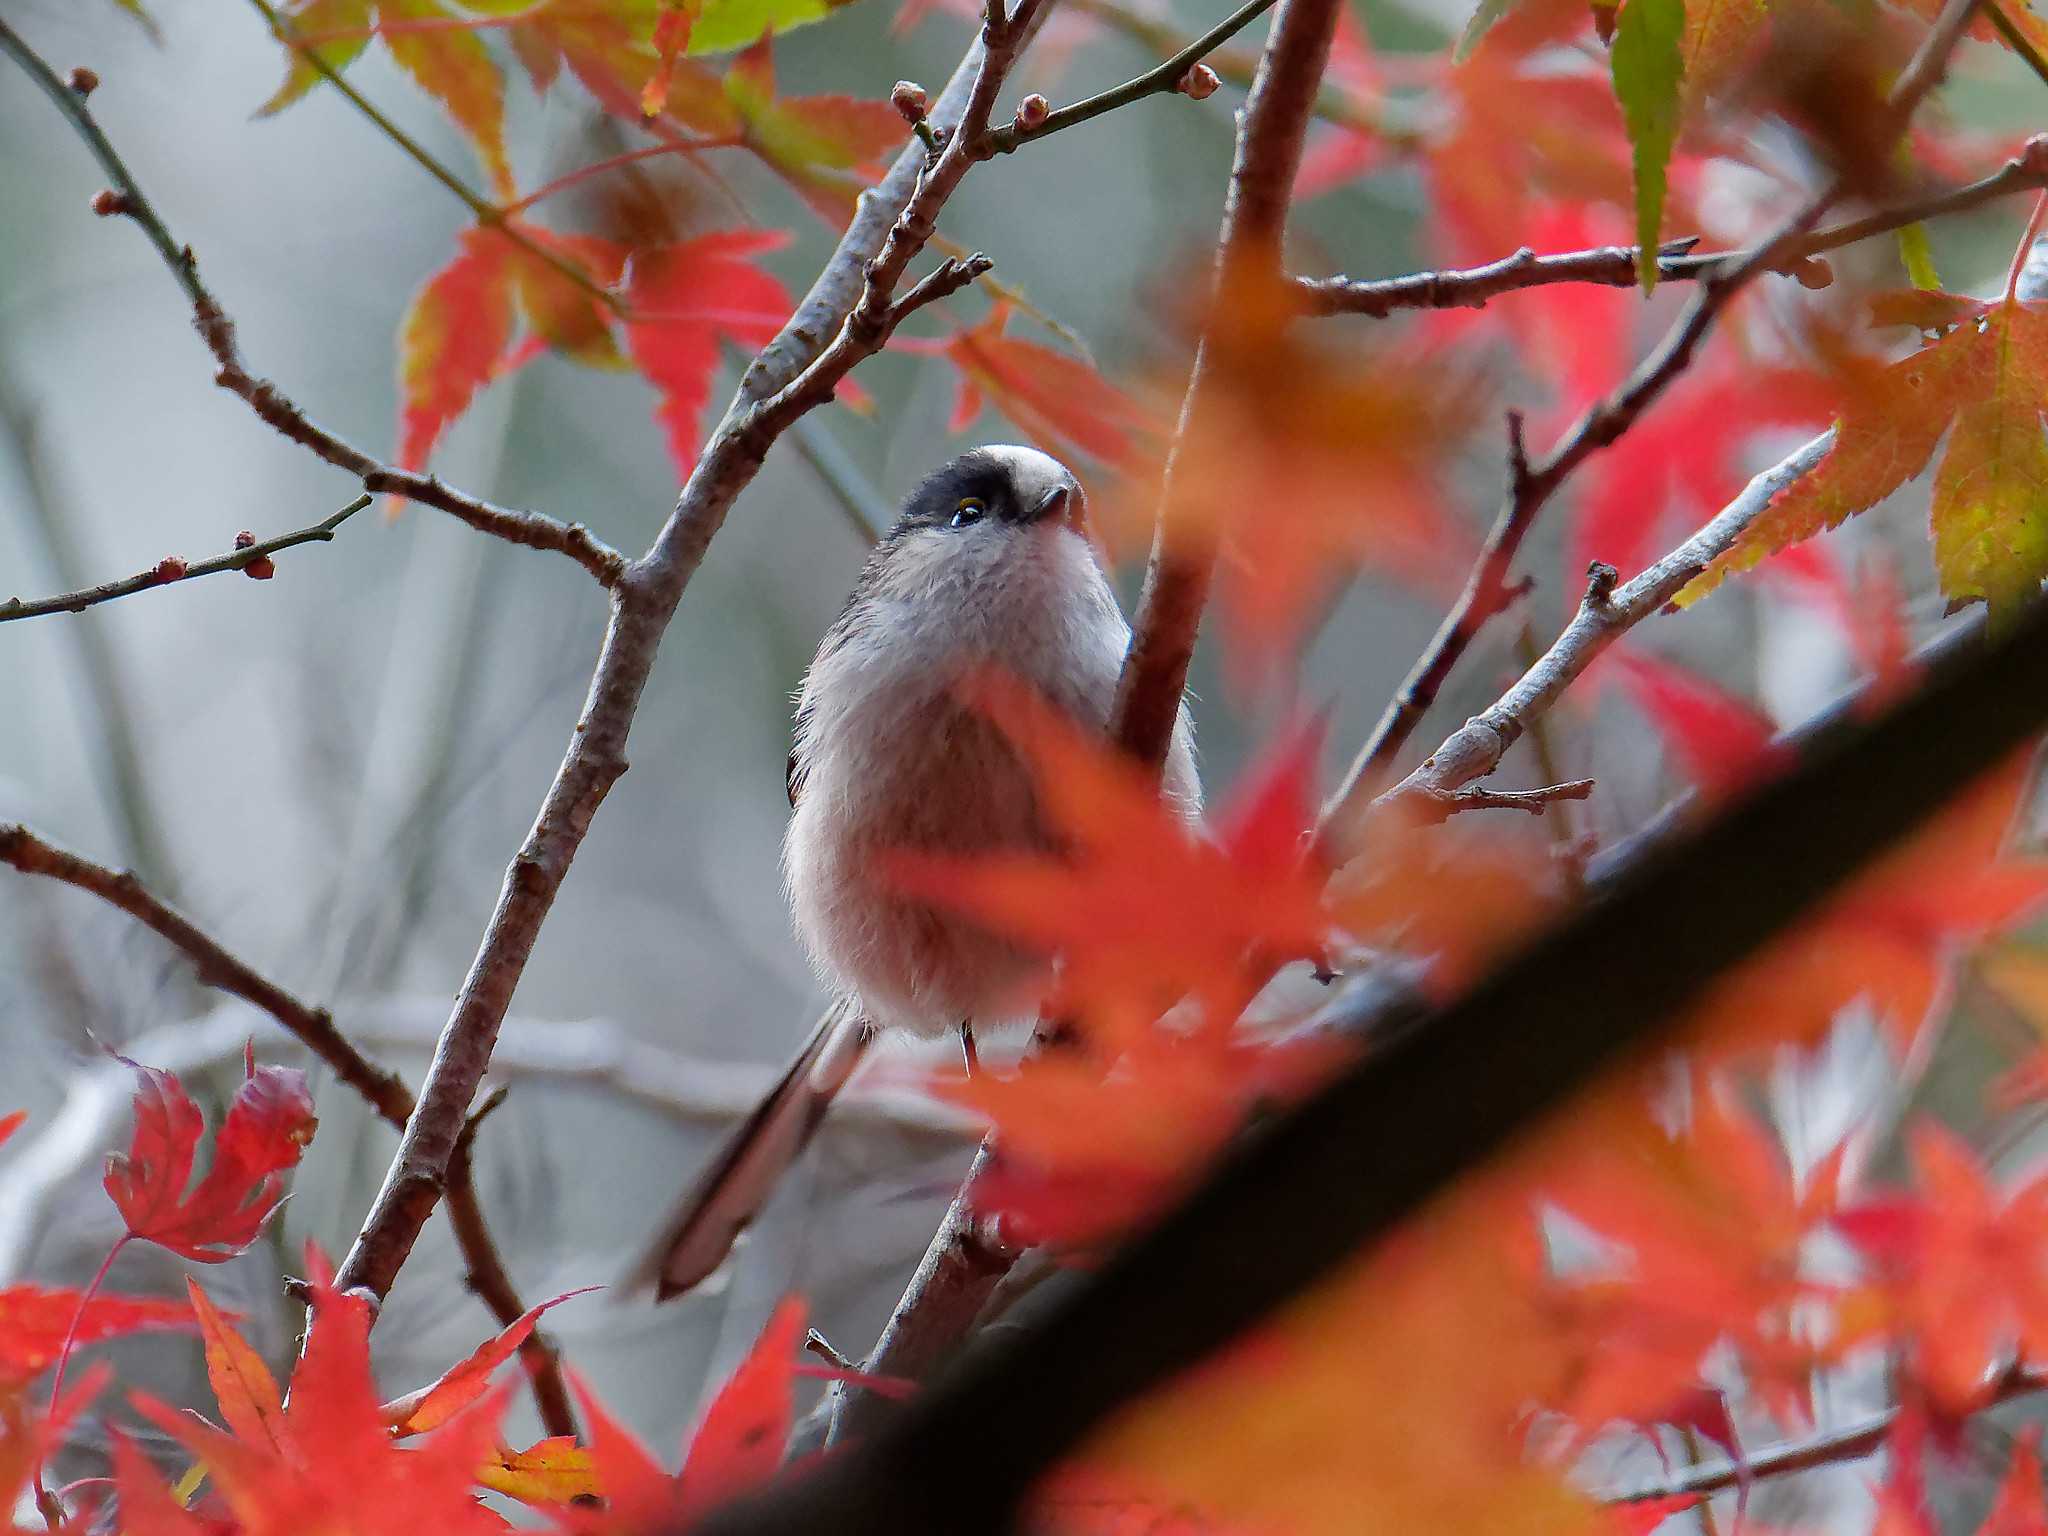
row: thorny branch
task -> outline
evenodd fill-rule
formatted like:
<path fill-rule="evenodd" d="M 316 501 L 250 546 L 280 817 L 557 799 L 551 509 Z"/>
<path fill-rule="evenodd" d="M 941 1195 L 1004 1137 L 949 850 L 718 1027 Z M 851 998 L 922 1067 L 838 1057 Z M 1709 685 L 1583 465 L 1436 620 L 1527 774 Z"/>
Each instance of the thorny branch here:
<path fill-rule="evenodd" d="M 216 384 L 243 399 L 263 422 L 327 462 L 356 476 L 371 494 L 391 494 L 445 511 L 476 529 L 522 546 L 567 555 L 608 588 L 616 582 L 626 562 L 580 523 L 566 524 L 537 512 L 502 507 L 451 488 L 433 476 L 387 465 L 311 421 L 302 409 L 272 383 L 250 373 L 240 355 L 233 322 L 201 280 L 192 250 L 176 241 L 98 125 L 82 91 L 63 80 L 0 17 L 0 50 L 20 65 L 74 127 L 108 177 L 112 188 L 95 200 L 95 209 L 129 218 L 144 232 L 191 302 L 198 331 L 217 362 Z"/>
<path fill-rule="evenodd" d="M 366 493 L 314 525 L 264 541 L 241 544 L 228 553 L 191 565 L 177 557 L 169 557 L 149 569 L 130 577 L 71 592 L 34 600 L 12 598 L 0 602 L 0 622 L 64 612 L 81 612 L 94 605 L 153 588 L 213 574 L 248 569 L 276 552 L 306 543 L 331 541 L 340 525 L 374 499 Z"/>
<path fill-rule="evenodd" d="M 1639 280 L 1638 252 L 1635 246 L 1609 246 L 1543 256 L 1525 247 L 1500 260 L 1472 267 L 1423 272 L 1385 279 L 1296 279 L 1296 292 L 1310 315 L 1352 314 L 1380 318 L 1401 310 L 1478 307 L 1504 294 L 1565 282 L 1630 288 Z M 1814 257 L 1912 224 L 1972 209 L 2014 193 L 2048 187 L 2048 135 L 2035 135 L 2000 170 L 1962 187 L 1821 229 L 1789 243 L 1765 269 L 1824 285 L 1828 277 L 1815 265 Z M 1657 265 L 1660 282 L 1706 280 L 1739 266 L 1752 252 L 1697 253 L 1694 237 L 1664 246 Z"/>
<path fill-rule="evenodd" d="M 0 861 L 25 874 L 51 878 L 97 896 L 155 932 L 191 961 L 200 982 L 250 1003 L 272 1017 L 394 1128 L 403 1130 L 414 1110 L 414 1098 L 399 1075 L 370 1061 L 337 1027 L 328 1009 L 307 1004 L 260 973 L 151 892 L 131 871 L 116 871 L 51 844 L 20 824 L 0 824 Z M 505 1327 L 519 1318 L 525 1310 L 491 1242 L 465 1158 L 450 1190 L 451 1216 L 473 1289 Z M 536 1331 L 522 1350 L 543 1422 L 551 1435 L 576 1434 L 576 1424 L 559 1363 L 550 1344 Z"/>
<path fill-rule="evenodd" d="M 930 115 L 948 141 L 935 161 L 918 142 L 907 145 L 881 183 L 863 194 L 846 234 L 795 314 L 748 368 L 736 397 L 693 468 L 670 517 L 645 555 L 626 564 L 614 580 L 611 617 L 580 719 L 532 827 L 510 865 L 499 898 L 441 1036 L 411 1120 L 379 1194 L 339 1273 L 338 1284 L 386 1294 L 443 1191 L 455 1146 L 520 976 L 567 871 L 603 799 L 627 766 L 626 739 L 666 628 L 710 541 L 782 431 L 813 406 L 823 402 L 854 363 L 880 348 L 903 313 L 896 290 L 970 161 L 1002 82 L 1052 0 L 1022 0 L 1014 15 L 992 6 L 981 33 Z M 972 280 L 976 262 L 949 262 L 924 294 Z"/>

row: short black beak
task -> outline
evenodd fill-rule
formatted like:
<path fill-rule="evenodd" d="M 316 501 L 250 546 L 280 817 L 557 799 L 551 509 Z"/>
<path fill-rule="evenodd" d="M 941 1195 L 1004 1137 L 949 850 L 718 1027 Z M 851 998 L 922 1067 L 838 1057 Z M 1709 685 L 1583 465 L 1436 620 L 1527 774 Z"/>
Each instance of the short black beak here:
<path fill-rule="evenodd" d="M 1025 521 L 1035 524 L 1050 517 L 1064 517 L 1073 498 L 1072 486 L 1057 486 L 1046 494 L 1030 511 Z"/>

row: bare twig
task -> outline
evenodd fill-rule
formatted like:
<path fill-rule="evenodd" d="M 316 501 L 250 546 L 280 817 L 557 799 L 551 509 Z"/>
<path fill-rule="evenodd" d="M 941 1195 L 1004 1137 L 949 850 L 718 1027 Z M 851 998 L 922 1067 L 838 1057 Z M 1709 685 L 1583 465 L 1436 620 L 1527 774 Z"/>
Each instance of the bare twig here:
<path fill-rule="evenodd" d="M 909 1536 L 952 1530 L 969 1507 L 979 1528 L 1004 1529 L 1044 1472 L 1122 1407 L 1173 1378 L 1358 1255 L 1606 1070 L 1640 1065 L 1698 996 L 2048 724 L 2048 604 L 2035 603 L 2005 638 L 1934 669 L 1925 685 L 1881 718 L 1830 731 L 1798 765 L 1655 855 L 1440 1012 L 1410 1011 L 1392 1043 L 1350 1066 L 1305 1103 L 1264 1125 L 1224 1157 L 1195 1192 L 1032 1318 L 990 1335 L 863 1443 L 701 1523 L 700 1536 L 766 1536 L 830 1529 L 838 1536 Z"/>
<path fill-rule="evenodd" d="M 1380 802 L 1403 802 L 1427 815 L 1451 792 L 1496 767 L 1532 712 L 1547 706 L 1615 638 L 1669 600 L 1762 511 L 1780 480 L 1787 482 L 1809 470 L 1834 439 L 1830 432 L 1815 439 L 1753 484 L 1743 496 L 1686 543 L 1617 592 L 1612 567 L 1596 566 L 1585 598 L 1564 635 L 1499 703 L 1472 719 Z M 1541 506 L 1585 460 L 1623 435 L 1686 367 L 1718 315 L 1749 281 L 1780 264 L 1840 197 L 1844 187 L 1839 178 L 1802 205 L 1769 236 L 1730 265 L 1717 265 L 1703 277 L 1684 313 L 1624 383 L 1590 407 L 1544 458 L 1517 466 L 1507 502 Z M 1887 99 L 1884 143 L 1903 130 L 1914 109 L 1939 80 L 1978 0 L 1950 0 Z M 1323 831 L 1331 846 L 1342 852 L 1370 794 L 1355 781 L 1324 817 Z"/>
<path fill-rule="evenodd" d="M 1326 64 L 1338 12 L 1332 0 L 1285 0 L 1276 16 L 1242 116 L 1218 249 L 1212 293 L 1223 294 L 1256 279 L 1279 282 L 1285 218 L 1315 92 Z M 1163 762 L 1182 701 L 1196 637 L 1213 577 L 1215 554 L 1205 541 L 1191 540 L 1163 510 L 1150 558 L 1112 716 L 1112 736 L 1127 753 L 1156 772 Z M 1180 448 L 1205 428 L 1209 347 L 1199 343 L 1164 473 L 1159 504 L 1171 507 Z"/>
<path fill-rule="evenodd" d="M 370 1063 L 337 1029 L 328 1010 L 305 1003 L 262 975 L 145 888 L 132 872 L 114 870 L 52 845 L 20 824 L 0 824 L 0 861 L 25 874 L 48 877 L 84 890 L 128 914 L 171 944 L 191 961 L 202 983 L 247 1001 L 277 1020 L 385 1118 L 401 1126 L 411 1111 L 413 1098 L 397 1075 Z"/>
<path fill-rule="evenodd" d="M 1312 112 L 1319 121 L 1376 139 L 1391 149 L 1411 150 L 1421 146 L 1426 134 L 1414 126 L 1395 125 L 1381 118 L 1347 92 L 1326 82 L 1317 87 Z M 1066 0 L 1072 9 L 1098 20 L 1136 43 L 1164 56 L 1178 50 L 1178 34 L 1169 22 L 1115 0 Z M 1247 89 L 1257 74 L 1258 54 L 1250 49 L 1218 48 L 1204 58 L 1222 81 Z"/>
<path fill-rule="evenodd" d="M 1050 0 L 1026 0 L 1014 16 L 995 9 L 930 116 L 948 141 L 935 162 L 918 143 L 907 146 L 881 184 L 863 195 L 848 231 L 796 313 L 747 369 L 738 394 L 695 465 L 673 512 L 647 553 L 624 567 L 613 585 L 612 616 L 581 717 L 532 827 L 512 861 L 491 918 L 440 1039 L 420 1099 L 379 1194 L 339 1273 L 338 1283 L 385 1296 L 439 1199 L 466 1112 L 486 1069 L 508 1004 L 560 885 L 603 798 L 626 768 L 626 739 L 666 627 L 709 543 L 783 429 L 829 395 L 848 369 L 880 347 L 902 314 L 896 292 L 946 199 L 974 159 L 971 151 L 1008 69 L 1044 15 Z M 944 282 L 972 280 L 971 262 L 949 262 Z"/>
<path fill-rule="evenodd" d="M 176 241 L 104 134 L 84 100 L 31 49 L 4 19 L 0 19 L 0 51 L 16 61 L 66 117 L 113 184 L 108 211 L 128 217 L 144 232 L 192 303 L 196 327 L 218 364 L 214 382 L 243 399 L 266 425 L 359 479 L 372 494 L 391 494 L 445 511 L 474 528 L 522 546 L 567 555 L 608 588 L 618 580 L 625 560 L 580 523 L 566 524 L 540 513 L 503 507 L 460 492 L 431 476 L 385 464 L 309 420 L 304 411 L 270 382 L 250 373 L 240 356 L 233 323 L 200 279 L 192 249 Z"/>
<path fill-rule="evenodd" d="M 1296 280 L 1296 292 L 1311 315 L 1353 314 L 1378 318 L 1403 310 L 1482 306 L 1500 295 L 1563 282 L 1632 288 L 1639 280 L 1638 249 L 1633 246 L 1608 246 L 1542 256 L 1525 247 L 1504 258 L 1473 267 L 1422 272 L 1384 279 L 1321 278 Z M 2035 135 L 1998 171 L 1967 185 L 1815 231 L 1789 244 L 1765 269 L 1776 274 L 1817 276 L 1810 266 L 1816 256 L 1922 221 L 1966 211 L 2014 193 L 2048 187 L 2048 135 Z M 1697 253 L 1695 237 L 1665 245 L 1657 263 L 1660 281 L 1698 281 L 1729 270 L 1747 258 L 1749 251 Z"/>
<path fill-rule="evenodd" d="M 1687 1468 L 1666 1480 L 1604 1491 L 1599 1495 L 1603 1503 L 1623 1504 L 1694 1495 L 1706 1496 L 1762 1478 L 1780 1476 L 1862 1459 L 1882 1449 L 1900 1411 L 1893 1407 L 1841 1428 L 1762 1449 L 1736 1462 L 1723 1460 Z M 2048 1383 L 2039 1372 L 2014 1368 L 1992 1389 L 1992 1402 L 2005 1402 L 2048 1389 Z"/>
<path fill-rule="evenodd" d="M 132 872 L 113 870 L 56 847 L 18 824 L 0 824 L 0 861 L 23 873 L 48 877 L 93 894 L 136 919 L 187 956 L 201 982 L 244 1000 L 271 1016 L 392 1125 L 402 1131 L 414 1111 L 414 1098 L 398 1075 L 369 1061 L 337 1028 L 328 1010 L 307 1004 L 268 979 L 147 890 Z M 484 1227 L 466 1156 L 458 1175 L 451 1173 L 451 1215 L 475 1291 L 507 1326 L 524 1312 Z M 574 1434 L 576 1426 L 558 1361 L 545 1341 L 526 1357 L 539 1409 L 550 1434 Z"/>
<path fill-rule="evenodd" d="M 0 622 L 64 612 L 76 613 L 100 603 L 153 588 L 213 574 L 243 570 L 277 552 L 306 543 L 331 541 L 340 525 L 374 499 L 365 493 L 318 523 L 265 541 L 240 545 L 227 553 L 192 565 L 177 557 L 168 557 L 150 569 L 130 577 L 71 592 L 34 600 L 15 598 L 0 601 Z"/>
<path fill-rule="evenodd" d="M 448 1219 L 464 1259 L 466 1285 L 506 1327 L 526 1310 L 488 1228 L 475 1184 L 473 1151 L 476 1134 L 484 1119 L 504 1101 L 507 1090 L 502 1088 L 487 1097 L 467 1119 L 450 1160 L 447 1197 Z M 533 1391 L 539 1417 L 549 1436 L 576 1435 L 577 1423 L 558 1350 L 541 1329 L 535 1328 L 522 1343 L 519 1351 Z"/>
<path fill-rule="evenodd" d="M 1528 580 L 1510 584 L 1506 578 L 1525 538 L 1535 522 L 1542 503 L 1512 492 L 1529 473 L 1520 412 L 1508 413 L 1511 490 L 1479 554 L 1462 593 L 1392 699 L 1329 802 L 1337 809 L 1361 792 L 1360 785 L 1377 785 L 1429 709 L 1446 679 L 1485 624 L 1530 589 Z"/>
<path fill-rule="evenodd" d="M 1053 111 L 1033 128 L 1019 122 L 989 131 L 985 146 L 994 153 L 1010 153 L 1021 145 L 1077 125 L 1154 94 L 1174 92 L 1189 69 L 1201 61 L 1273 5 L 1274 0 L 1248 0 L 1224 20 L 1147 71 L 1118 86 Z"/>
<path fill-rule="evenodd" d="M 1832 429 L 1806 442 L 1776 465 L 1755 477 L 1737 498 L 1699 530 L 1629 582 L 1614 586 L 1612 567 L 1598 567 L 1606 575 L 1591 581 L 1578 611 L 1549 649 L 1489 708 L 1465 722 L 1429 758 L 1380 798 L 1390 803 L 1406 799 L 1421 804 L 1458 789 L 1494 770 L 1534 716 L 1548 709 L 1603 651 L 1638 622 L 1659 611 L 1693 578 L 1736 541 L 1781 490 L 1814 469 L 1833 445 Z M 1354 783 L 1349 797 L 1325 814 L 1325 826 L 1333 827 L 1362 811 L 1370 789 Z"/>
<path fill-rule="evenodd" d="M 1471 788 L 1460 790 L 1419 793 L 1408 807 L 1417 819 L 1424 822 L 1446 820 L 1451 816 L 1465 811 L 1489 809 L 1511 809 L 1541 816 L 1550 806 L 1560 802 L 1585 800 L 1596 786 L 1593 779 L 1576 779 L 1527 790 L 1505 791 Z"/>

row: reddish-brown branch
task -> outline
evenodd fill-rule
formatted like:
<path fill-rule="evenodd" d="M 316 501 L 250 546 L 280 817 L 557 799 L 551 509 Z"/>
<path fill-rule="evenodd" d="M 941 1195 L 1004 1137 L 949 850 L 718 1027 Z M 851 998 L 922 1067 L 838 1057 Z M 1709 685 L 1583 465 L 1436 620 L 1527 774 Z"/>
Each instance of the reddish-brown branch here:
<path fill-rule="evenodd" d="M 1632 288 L 1640 278 L 1637 247 L 1608 246 L 1542 256 L 1526 247 L 1498 260 L 1473 267 L 1420 272 L 1385 279 L 1297 278 L 1295 288 L 1306 312 L 1313 315 L 1355 314 L 1378 319 L 1403 310 L 1482 306 L 1504 294 L 1565 282 Z M 1814 257 L 1925 220 L 1964 212 L 2013 193 L 2048 187 L 2048 135 L 2035 135 L 1997 172 L 1964 186 L 1815 231 L 1790 244 L 1768 267 L 1769 271 L 1826 281 Z M 1727 270 L 1751 254 L 1746 251 L 1695 253 L 1696 238 L 1665 245 L 1657 266 L 1660 282 L 1696 281 Z"/>
<path fill-rule="evenodd" d="M 1242 114 L 1218 249 L 1214 292 L 1227 293 L 1256 278 L 1279 282 L 1286 213 L 1317 91 L 1328 57 L 1338 12 L 1336 0 L 1282 0 Z M 1122 749 L 1155 771 L 1164 760 L 1185 691 L 1186 679 L 1213 574 L 1215 555 L 1206 540 L 1191 539 L 1170 514 L 1182 445 L 1205 430 L 1208 347 L 1199 344 L 1161 486 L 1162 511 L 1113 712 L 1112 735 Z"/>
<path fill-rule="evenodd" d="M 113 184 L 106 211 L 131 219 L 149 239 L 190 301 L 197 329 L 217 363 L 215 382 L 244 400 L 268 426 L 354 476 L 373 494 L 393 494 L 446 512 L 477 529 L 522 546 L 567 555 L 608 588 L 617 580 L 625 561 L 581 524 L 566 524 L 540 513 L 499 506 L 448 487 L 432 476 L 388 465 L 317 425 L 275 385 L 251 373 L 240 357 L 232 321 L 199 277 L 193 250 L 175 239 L 97 123 L 83 96 L 66 83 L 0 18 L 0 49 L 22 67 L 69 121 Z"/>
<path fill-rule="evenodd" d="M 67 612 L 76 613 L 98 604 L 146 590 L 209 575 L 248 570 L 274 553 L 306 543 L 331 541 L 340 525 L 369 504 L 373 497 L 365 494 L 314 525 L 264 541 L 242 544 L 222 555 L 190 565 L 178 557 L 168 557 L 148 570 L 126 578 L 34 601 L 13 598 L 0 602 L 0 622 Z"/>
<path fill-rule="evenodd" d="M 201 983 L 242 999 L 271 1016 L 393 1127 L 402 1131 L 415 1109 L 414 1097 L 397 1074 L 374 1063 L 340 1032 L 327 1009 L 307 1004 L 261 974 L 150 891 L 131 871 L 117 871 L 57 847 L 19 824 L 0 824 L 0 861 L 22 873 L 54 879 L 100 898 L 159 935 L 190 960 Z M 505 1327 L 525 1311 L 485 1227 L 467 1156 L 450 1179 L 451 1220 L 468 1269 L 471 1287 Z M 525 1355 L 542 1421 L 551 1435 L 575 1434 L 576 1424 L 559 1363 L 550 1345 L 536 1333 Z"/>
<path fill-rule="evenodd" d="M 1541 502 L 1512 494 L 1501 509 L 1457 601 L 1389 704 L 1329 804 L 1341 808 L 1364 784 L 1378 785 L 1437 696 L 1443 684 L 1481 629 L 1528 590 L 1528 582 L 1509 584 L 1508 573 L 1541 508 Z M 1528 473 L 1521 414 L 1511 411 L 1508 418 L 1511 483 L 1516 484 Z"/>

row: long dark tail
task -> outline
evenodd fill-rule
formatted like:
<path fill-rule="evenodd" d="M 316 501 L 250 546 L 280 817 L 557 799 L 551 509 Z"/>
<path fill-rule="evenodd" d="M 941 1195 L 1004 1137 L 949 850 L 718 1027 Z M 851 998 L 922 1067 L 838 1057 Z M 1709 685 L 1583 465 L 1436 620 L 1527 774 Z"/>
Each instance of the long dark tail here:
<path fill-rule="evenodd" d="M 828 1009 L 780 1079 L 726 1140 L 691 1188 L 659 1239 L 624 1282 L 632 1290 L 652 1286 L 662 1302 L 689 1291 L 718 1267 L 775 1190 L 785 1172 L 805 1148 L 830 1105 L 864 1055 L 871 1033 L 854 1006 L 843 1000 Z"/>

